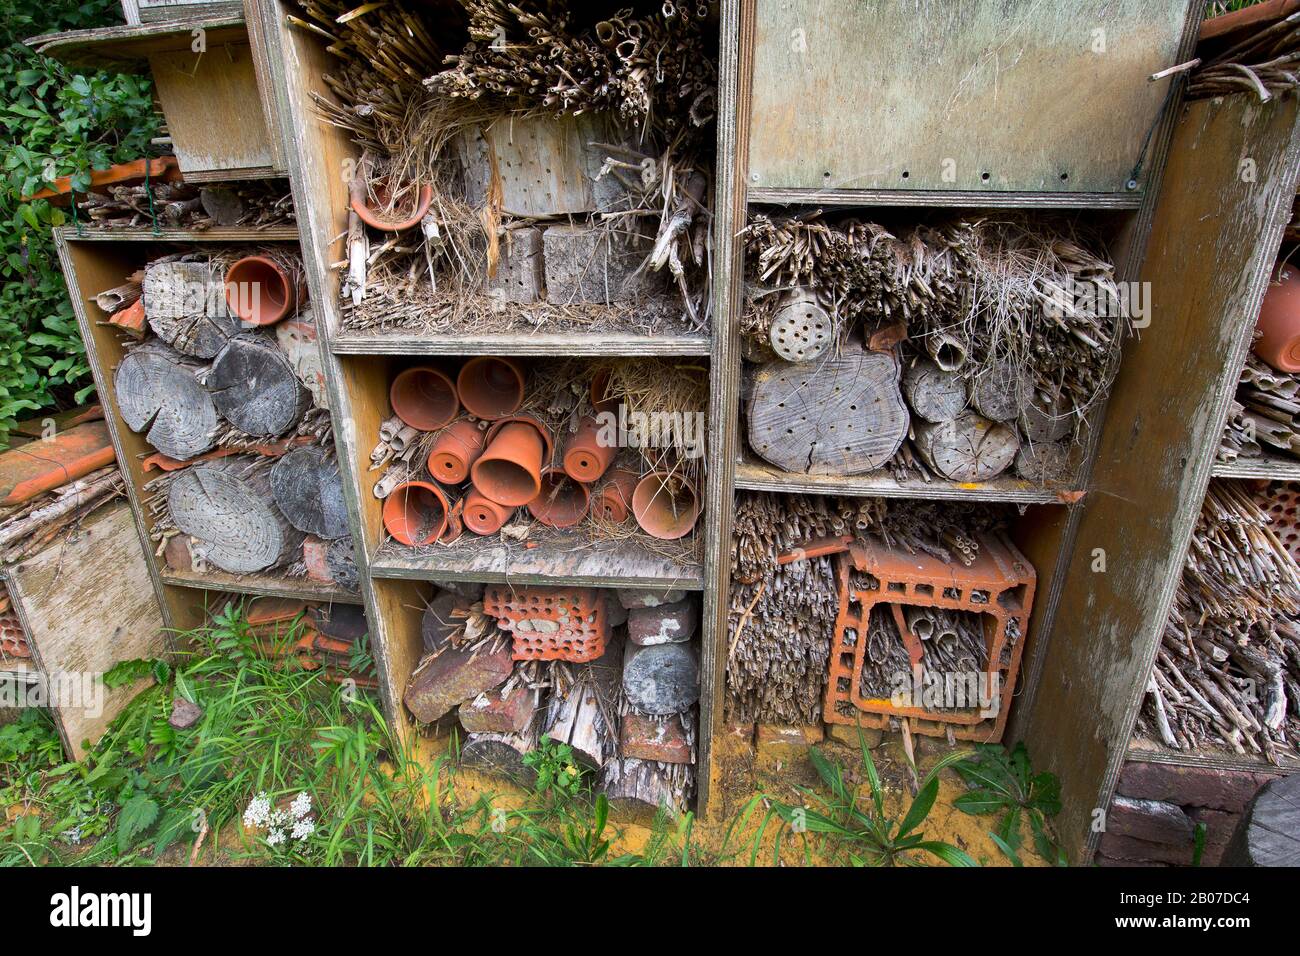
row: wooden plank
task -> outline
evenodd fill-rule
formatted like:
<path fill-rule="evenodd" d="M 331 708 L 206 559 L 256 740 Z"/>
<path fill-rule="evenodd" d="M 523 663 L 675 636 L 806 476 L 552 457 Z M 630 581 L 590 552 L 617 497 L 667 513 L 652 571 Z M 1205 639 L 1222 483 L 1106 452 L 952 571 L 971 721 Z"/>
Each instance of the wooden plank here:
<path fill-rule="evenodd" d="M 685 553 L 679 559 L 664 549 L 674 543 L 654 541 L 641 535 L 620 539 L 585 539 L 573 533 L 556 532 L 537 526 L 530 538 L 533 547 L 496 536 L 482 537 L 466 533 L 454 544 L 437 546 L 422 553 L 390 542 L 382 544 L 371 560 L 371 572 L 375 577 L 426 580 L 442 579 L 525 584 L 567 584 L 588 586 L 657 587 L 698 590 L 704 587 L 702 566 Z"/>
<path fill-rule="evenodd" d="M 1095 813 L 1108 805 L 1169 610 L 1230 401 L 1294 193 L 1300 155 L 1295 102 L 1260 105 L 1249 97 L 1233 97 L 1189 104 L 1177 126 L 1140 278 L 1150 282 L 1151 326 L 1128 346 L 1100 428 L 1091 488 L 1081 507 L 1055 614 L 1056 624 L 1042 656 L 1041 674 L 1035 694 L 1019 702 L 1019 726 L 1038 767 L 1056 774 L 1062 785 L 1063 810 L 1057 821 L 1063 847 L 1077 863 L 1087 860 L 1096 846 Z M 1243 156 L 1251 159 L 1250 176 L 1241 176 Z M 1106 571 L 1093 570 L 1103 553 Z"/>
<path fill-rule="evenodd" d="M 856 0 L 758 0 L 748 186 L 768 188 L 866 189 L 1134 193 L 1147 176 L 1139 168 L 1149 131 L 1157 124 L 1170 80 L 1148 83 L 1149 74 L 1175 64 L 1190 0 L 1078 0 L 1073 3 L 927 0 L 872 5 L 869 28 L 845 29 L 868 15 Z"/>
<path fill-rule="evenodd" d="M 247 33 L 242 16 L 210 16 L 182 22 L 165 22 L 68 31 L 34 37 L 24 42 L 43 54 L 73 67 L 104 69 L 125 72 L 142 68 L 151 54 L 166 51 L 189 50 L 194 40 L 194 31 L 199 28 L 205 32 L 207 42 L 212 44 L 247 41 Z"/>
<path fill-rule="evenodd" d="M 1266 773 L 1285 773 L 1300 772 L 1300 757 L 1281 756 L 1281 764 L 1271 764 L 1261 756 L 1248 754 L 1238 754 L 1226 748 L 1204 747 L 1191 751 L 1178 751 L 1163 746 L 1159 742 L 1135 738 L 1130 743 L 1125 757 L 1126 761 L 1158 763 L 1184 767 L 1232 770 Z"/>
<path fill-rule="evenodd" d="M 330 346 L 335 355 L 471 355 L 475 354 L 557 356 L 677 356 L 710 354 L 710 342 L 707 336 L 667 336 L 560 333 L 425 336 L 402 334 L 367 335 L 348 333 L 334 337 Z"/>
<path fill-rule="evenodd" d="M 1264 455 L 1258 457 L 1240 458 L 1232 462 L 1215 461 L 1212 470 L 1212 477 L 1288 481 L 1300 481 L 1300 461 Z"/>
<path fill-rule="evenodd" d="M 206 230 L 196 230 L 176 228 L 161 228 L 156 231 L 149 227 L 115 228 L 92 227 L 88 226 L 78 229 L 75 225 L 59 227 L 55 230 L 69 239 L 81 242 L 167 242 L 212 243 L 296 241 L 298 237 L 297 226 L 289 224 L 269 226 L 262 229 L 216 226 Z"/>
<path fill-rule="evenodd" d="M 956 207 L 1066 210 L 1071 209 L 1137 209 L 1142 203 L 1141 193 L 1110 194 L 1106 193 L 997 191 L 868 189 L 838 189 L 754 187 L 747 190 L 748 202 L 758 204 L 876 207 Z"/>
<path fill-rule="evenodd" d="M 160 571 L 160 578 L 165 584 L 193 589 L 220 591 L 260 596 L 274 596 L 333 603 L 362 604 L 360 595 L 323 582 L 318 582 L 306 577 L 286 577 L 267 574 L 239 575 L 213 570 L 203 572 L 185 571 L 163 567 Z"/>
<path fill-rule="evenodd" d="M 208 38 L 206 51 L 197 53 L 190 49 L 152 53 L 148 58 L 157 96 L 162 106 L 172 143 L 182 174 L 190 180 L 205 173 L 227 173 L 233 170 L 270 170 L 275 159 L 261 101 L 251 47 L 246 37 L 241 41 L 234 40 L 218 42 Z"/>
<path fill-rule="evenodd" d="M 84 674 L 96 678 L 122 660 L 167 656 L 169 643 L 134 527 L 129 504 L 120 501 L 96 510 L 76 531 L 7 571 L 9 591 L 28 637 L 35 665 L 56 687 L 62 682 L 79 682 Z M 70 759 L 81 760 L 87 751 L 82 742 L 94 742 L 142 687 L 143 683 L 103 690 L 100 698 L 53 700 L 51 710 Z"/>
<path fill-rule="evenodd" d="M 147 23 L 163 21 L 173 21 L 199 17 L 223 15 L 238 15 L 242 13 L 242 0 L 131 0 L 137 9 L 137 15 L 140 21 Z"/>
<path fill-rule="evenodd" d="M 919 479 L 899 481 L 883 471 L 861 475 L 811 475 L 786 472 L 755 459 L 744 458 L 736 465 L 734 486 L 740 489 L 805 494 L 814 494 L 963 501 L 1010 502 L 1024 504 L 1052 504 L 1061 502 L 1058 490 L 1045 489 L 1013 476 L 1000 476 L 988 482 L 956 483 L 937 478 L 929 483 Z"/>

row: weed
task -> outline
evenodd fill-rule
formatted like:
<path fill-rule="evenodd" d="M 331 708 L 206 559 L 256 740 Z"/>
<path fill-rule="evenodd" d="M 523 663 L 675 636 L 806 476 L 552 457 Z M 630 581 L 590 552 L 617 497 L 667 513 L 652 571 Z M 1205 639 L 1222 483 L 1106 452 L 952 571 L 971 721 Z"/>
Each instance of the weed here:
<path fill-rule="evenodd" d="M 953 768 L 970 789 L 954 801 L 954 807 L 966 813 L 976 815 L 1003 813 L 995 831 L 989 834 L 994 842 L 1015 866 L 1021 866 L 1019 852 L 1023 844 L 1021 825 L 1023 820 L 1028 820 L 1035 849 L 1040 857 L 1059 866 L 1067 865 L 1065 856 L 1048 835 L 1046 819 L 1058 813 L 1061 809 L 1059 780 L 1050 773 L 1033 774 L 1025 744 L 1019 741 L 1010 753 L 1000 745 L 978 745 L 974 754 L 956 763 Z"/>

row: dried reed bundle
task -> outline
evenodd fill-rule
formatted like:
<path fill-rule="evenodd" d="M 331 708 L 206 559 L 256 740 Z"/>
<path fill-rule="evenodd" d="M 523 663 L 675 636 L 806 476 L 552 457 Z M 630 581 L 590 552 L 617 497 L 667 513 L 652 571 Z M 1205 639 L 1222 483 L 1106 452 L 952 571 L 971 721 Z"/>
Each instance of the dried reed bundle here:
<path fill-rule="evenodd" d="M 1263 103 L 1300 85 L 1300 11 L 1264 27 L 1242 41 L 1196 67 L 1191 71 L 1187 92 L 1189 98 L 1203 98 L 1245 92 L 1253 93 Z"/>
<path fill-rule="evenodd" d="M 1266 447 L 1288 458 L 1300 458 L 1300 376 L 1275 370 L 1252 354 L 1242 371 L 1234 402 L 1231 407 L 1218 455 L 1222 461 L 1232 461 L 1240 457 L 1259 457 Z"/>
<path fill-rule="evenodd" d="M 1173 608 L 1154 667 L 1136 732 L 1142 736 L 1156 736 L 1168 747 L 1186 751 L 1203 745 L 1226 746 L 1238 753 L 1257 753 L 1276 763 L 1283 752 L 1294 753 L 1296 736 L 1300 729 L 1300 633 L 1294 621 L 1300 610 L 1300 569 L 1269 527 L 1269 520 L 1241 481 L 1214 481 L 1204 503 Z"/>

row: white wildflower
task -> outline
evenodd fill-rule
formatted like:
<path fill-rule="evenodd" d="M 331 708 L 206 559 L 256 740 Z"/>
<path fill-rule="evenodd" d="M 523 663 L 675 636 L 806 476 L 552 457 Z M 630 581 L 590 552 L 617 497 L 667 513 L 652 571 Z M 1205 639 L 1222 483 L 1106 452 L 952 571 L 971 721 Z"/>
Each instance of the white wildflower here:
<path fill-rule="evenodd" d="M 294 824 L 291 835 L 294 839 L 301 842 L 306 839 L 314 833 L 315 827 L 313 820 L 309 818 L 305 818 L 298 821 Z"/>
<path fill-rule="evenodd" d="M 284 828 L 289 822 L 289 815 L 287 811 L 282 809 L 276 808 L 270 814 L 268 825 L 271 828 Z"/>
<path fill-rule="evenodd" d="M 299 793 L 292 803 L 289 809 L 291 814 L 295 820 L 300 820 L 310 814 L 311 810 L 311 799 L 310 794 L 304 791 Z"/>
<path fill-rule="evenodd" d="M 285 841 L 285 835 L 283 830 L 276 828 L 271 828 L 267 834 L 266 841 L 269 846 L 275 846 Z"/>
<path fill-rule="evenodd" d="M 243 823 L 246 828 L 262 828 L 270 825 L 271 809 L 270 798 L 263 792 L 257 795 L 249 804 L 243 816 Z"/>

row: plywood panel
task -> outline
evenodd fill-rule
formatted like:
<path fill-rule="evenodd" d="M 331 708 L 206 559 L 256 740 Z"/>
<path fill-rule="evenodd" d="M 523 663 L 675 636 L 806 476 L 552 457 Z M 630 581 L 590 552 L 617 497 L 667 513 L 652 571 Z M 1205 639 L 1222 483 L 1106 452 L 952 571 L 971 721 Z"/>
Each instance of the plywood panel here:
<path fill-rule="evenodd" d="M 75 532 L 6 572 L 9 589 L 22 620 L 39 670 L 55 686 L 79 685 L 83 674 L 95 678 L 123 660 L 166 656 L 168 642 L 128 503 L 119 501 L 94 512 Z M 84 741 L 94 742 L 143 685 L 137 684 L 109 690 L 78 700 L 55 701 L 52 710 L 69 756 L 78 761 L 85 755 Z"/>
<path fill-rule="evenodd" d="M 1089 492 L 1078 512 L 1077 531 L 1036 693 L 1017 716 L 1037 766 L 1060 777 L 1064 807 L 1057 821 L 1063 846 L 1076 862 L 1087 859 L 1096 843 L 1100 810 L 1108 805 L 1210 473 L 1219 436 L 1295 190 L 1300 153 L 1295 100 L 1262 105 L 1245 96 L 1189 104 L 1177 125 L 1140 277 L 1150 283 L 1151 325 L 1129 344 L 1106 411 Z"/>
<path fill-rule="evenodd" d="M 873 189 L 1132 193 L 1142 187 L 1144 172 L 1135 173 L 1171 81 L 1147 82 L 1150 74 L 1174 64 L 1191 9 L 1204 5 L 1186 0 L 876 0 L 757 0 L 748 178 L 749 188 Z"/>

